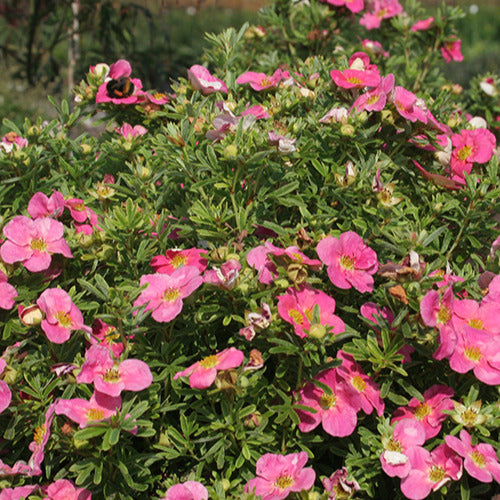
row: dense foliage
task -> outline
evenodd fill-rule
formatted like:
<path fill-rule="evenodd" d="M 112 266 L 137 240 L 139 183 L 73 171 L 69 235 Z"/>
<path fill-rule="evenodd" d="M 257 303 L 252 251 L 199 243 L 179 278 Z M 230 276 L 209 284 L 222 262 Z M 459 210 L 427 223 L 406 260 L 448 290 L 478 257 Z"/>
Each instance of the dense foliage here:
<path fill-rule="evenodd" d="M 217 498 L 284 498 L 290 494 L 303 498 L 477 498 L 494 495 L 499 480 L 498 443 L 500 360 L 500 291 L 497 214 L 499 210 L 497 123 L 499 111 L 498 75 L 478 75 L 467 92 L 447 81 L 439 69 L 442 61 L 461 60 L 460 41 L 453 27 L 462 11 L 443 6 L 429 18 L 415 2 L 345 0 L 298 2 L 280 0 L 261 13 L 261 24 L 210 36 L 211 49 L 167 95 L 143 90 L 140 75 L 126 60 L 97 62 L 75 90 L 75 111 L 54 102 L 60 118 L 13 128 L 0 142 L 0 202 L 3 209 L 0 286 L 3 355 L 0 359 L 1 498 L 69 498 L 69 492 L 79 498 Z M 104 127 L 91 134 L 79 132 L 81 122 L 97 119 Z"/>

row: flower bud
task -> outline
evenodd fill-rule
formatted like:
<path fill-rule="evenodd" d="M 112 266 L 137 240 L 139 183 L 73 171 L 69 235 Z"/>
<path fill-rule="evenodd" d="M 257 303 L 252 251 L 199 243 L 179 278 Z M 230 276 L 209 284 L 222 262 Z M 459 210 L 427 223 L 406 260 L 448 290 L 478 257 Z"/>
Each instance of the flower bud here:
<path fill-rule="evenodd" d="M 227 146 L 226 146 L 223 154 L 225 159 L 228 160 L 233 160 L 237 158 L 238 150 L 237 146 L 235 144 L 231 144 Z"/>
<path fill-rule="evenodd" d="M 309 330 L 309 336 L 314 338 L 321 339 L 326 335 L 327 331 L 325 326 L 321 324 L 316 323 L 312 325 L 311 326 Z"/>
<path fill-rule="evenodd" d="M 343 124 L 340 129 L 340 133 L 345 136 L 350 136 L 354 135 L 355 131 L 355 129 L 353 125 L 346 123 L 348 124 Z"/>
<path fill-rule="evenodd" d="M 41 310 L 38 305 L 32 303 L 32 305 L 25 307 L 21 305 L 18 305 L 18 313 L 20 320 L 23 325 L 28 327 L 35 326 L 39 325 L 43 318 L 43 314 Z"/>

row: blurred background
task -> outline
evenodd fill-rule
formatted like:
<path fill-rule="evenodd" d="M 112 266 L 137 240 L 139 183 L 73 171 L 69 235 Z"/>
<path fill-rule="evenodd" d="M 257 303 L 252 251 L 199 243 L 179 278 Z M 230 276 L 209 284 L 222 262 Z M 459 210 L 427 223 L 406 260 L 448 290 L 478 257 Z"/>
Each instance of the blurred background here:
<path fill-rule="evenodd" d="M 47 100 L 47 95 L 52 95 L 58 100 L 69 95 L 69 89 L 80 81 L 90 66 L 100 62 L 111 63 L 122 57 L 131 62 L 135 76 L 141 78 L 144 88 L 168 91 L 172 80 L 186 75 L 186 68 L 201 62 L 201 55 L 206 43 L 204 32 L 218 32 L 230 26 L 239 27 L 245 22 L 256 23 L 258 9 L 267 4 L 266 0 L 150 0 L 136 1 L 110 0 L 0 0 L 0 116 L 21 124 L 26 116 L 32 119 L 38 116 L 52 117 L 52 107 Z M 472 76 L 489 72 L 500 73 L 500 0 L 479 0 L 472 2 L 446 0 L 448 5 L 461 5 L 466 15 L 458 25 L 465 63 L 453 63 L 445 67 L 450 79 L 466 87 Z M 431 8 L 443 2 L 435 0 L 423 0 L 423 4 Z M 6 125 L 0 125 L 0 135 L 7 131 Z"/>

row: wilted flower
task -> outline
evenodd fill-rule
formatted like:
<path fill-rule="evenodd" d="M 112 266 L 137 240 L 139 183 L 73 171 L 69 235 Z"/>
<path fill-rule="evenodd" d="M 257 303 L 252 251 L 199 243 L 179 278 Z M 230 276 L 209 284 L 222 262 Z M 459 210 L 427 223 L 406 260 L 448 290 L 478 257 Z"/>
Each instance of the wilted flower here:
<path fill-rule="evenodd" d="M 198 65 L 193 65 L 187 72 L 189 81 L 195 89 L 201 91 L 203 95 L 208 95 L 218 91 L 227 93 L 228 89 L 223 81 L 213 76 L 204 66 Z"/>

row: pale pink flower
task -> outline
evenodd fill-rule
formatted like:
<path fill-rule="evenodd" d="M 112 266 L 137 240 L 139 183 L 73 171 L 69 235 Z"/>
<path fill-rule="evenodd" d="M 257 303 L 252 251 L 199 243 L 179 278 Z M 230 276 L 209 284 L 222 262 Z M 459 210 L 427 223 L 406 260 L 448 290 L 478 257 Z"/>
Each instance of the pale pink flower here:
<path fill-rule="evenodd" d="M 15 303 L 14 299 L 18 296 L 16 289 L 12 285 L 7 282 L 7 277 L 5 273 L 0 270 L 0 308 L 8 310 L 13 307 Z"/>
<path fill-rule="evenodd" d="M 206 250 L 194 248 L 188 249 L 171 249 L 166 251 L 165 255 L 159 255 L 152 258 L 151 263 L 153 270 L 157 273 L 172 274 L 173 271 L 184 266 L 194 266 L 199 270 L 200 274 L 206 269 L 207 265 Z"/>
<path fill-rule="evenodd" d="M 451 39 L 444 44 L 441 48 L 441 53 L 446 62 L 449 63 L 452 61 L 460 62 L 463 61 L 463 56 L 461 52 L 461 39 Z"/>
<path fill-rule="evenodd" d="M 412 31 L 417 32 L 415 31 L 427 30 L 432 27 L 434 23 L 434 17 L 430 17 L 423 20 L 420 20 L 416 22 L 412 25 L 411 30 Z"/>
<path fill-rule="evenodd" d="M 133 104 L 137 103 L 142 95 L 142 82 L 138 79 L 130 78 L 132 70 L 129 62 L 125 60 L 121 59 L 110 65 L 109 72 L 104 82 L 99 86 L 96 97 L 96 103 L 105 103 L 110 102 L 114 104 Z"/>
<path fill-rule="evenodd" d="M 73 330 L 89 330 L 84 324 L 82 313 L 76 306 L 67 292 L 58 288 L 48 288 L 41 294 L 36 303 L 45 314 L 45 318 L 41 322 L 41 327 L 50 341 L 59 344 L 68 340 Z"/>
<path fill-rule="evenodd" d="M 268 143 L 273 146 L 276 146 L 278 151 L 283 154 L 290 154 L 296 151 L 295 143 L 296 139 L 289 138 L 280 134 L 275 133 L 272 129 L 268 134 Z"/>
<path fill-rule="evenodd" d="M 416 420 L 412 419 L 403 419 L 394 425 L 392 436 L 382 436 L 382 442 L 384 449 L 380 457 L 382 468 L 386 474 L 392 477 L 398 477 L 403 478 L 407 476 L 411 469 L 411 464 L 407 453 L 410 448 L 417 446 L 421 446 L 425 441 L 425 430 L 421 424 Z"/>
<path fill-rule="evenodd" d="M 13 149 L 22 149 L 28 145 L 28 140 L 20 136 L 16 133 L 12 131 L 4 135 L 0 140 L 0 150 L 4 150 L 5 152 L 9 153 L 13 151 Z"/>
<path fill-rule="evenodd" d="M 320 241 L 317 246 L 317 252 L 320 259 L 327 267 L 327 272 L 330 279 L 335 286 L 344 289 L 348 289 L 353 287 L 362 293 L 372 291 L 374 282 L 372 275 L 376 273 L 378 269 L 378 265 L 377 256 L 374 250 L 365 245 L 361 237 L 353 231 L 349 231 L 341 234 L 338 239 L 331 236 L 327 236 Z"/>
<path fill-rule="evenodd" d="M 114 397 L 119 396 L 123 390 L 138 392 L 150 386 L 153 378 L 149 366 L 145 362 L 135 359 L 127 359 L 120 362 L 113 359 L 110 351 L 106 346 L 100 345 L 93 345 L 86 351 L 85 360 L 76 379 L 78 383 L 93 383 L 96 391 Z"/>
<path fill-rule="evenodd" d="M 0 379 L 0 413 L 1 413 L 8 408 L 11 402 L 12 396 L 11 390 L 6 382 Z M 0 357 L 0 375 L 2 374 L 7 365 L 6 360 Z"/>
<path fill-rule="evenodd" d="M 43 500 L 91 500 L 92 495 L 89 490 L 82 488 L 78 488 L 70 481 L 66 479 L 59 479 L 42 489 L 44 495 Z"/>
<path fill-rule="evenodd" d="M 182 310 L 183 304 L 183 299 L 189 296 L 203 283 L 203 279 L 199 273 L 199 269 L 193 266 L 181 266 L 169 275 L 160 273 L 143 275 L 140 280 L 140 286 L 149 285 L 141 293 L 134 303 L 134 308 L 146 304 L 145 312 L 151 310 L 153 319 L 158 322 L 169 322 L 179 315 Z"/>
<path fill-rule="evenodd" d="M 380 390 L 378 386 L 369 376 L 364 373 L 361 366 L 357 363 L 351 355 L 339 350 L 336 357 L 342 360 L 342 364 L 336 369 L 338 376 L 347 383 L 346 387 L 348 392 L 352 395 L 352 404 L 357 403 L 362 410 L 367 414 L 371 414 L 373 409 L 375 409 L 379 417 L 383 415 L 385 404 L 380 394 Z"/>
<path fill-rule="evenodd" d="M 10 264 L 21 262 L 30 272 L 40 272 L 48 269 L 51 263 L 53 254 L 61 254 L 68 258 L 74 257 L 67 243 L 64 239 L 64 225 L 48 217 L 34 220 L 25 216 L 17 215 L 3 228 L 3 234 L 7 239 L 0 248 L 0 255 L 3 261 Z"/>
<path fill-rule="evenodd" d="M 116 414 L 117 410 L 121 408 L 121 397 L 114 397 L 95 391 L 89 401 L 81 398 L 65 399 L 59 399 L 56 401 L 55 412 L 58 415 L 64 415 L 75 422 L 79 424 L 80 428 L 84 428 L 92 423 L 107 419 Z"/>
<path fill-rule="evenodd" d="M 57 218 L 62 215 L 65 205 L 64 196 L 58 191 L 54 190 L 50 197 L 48 197 L 42 192 L 38 192 L 33 195 L 28 204 L 27 210 L 29 215 L 34 219 L 45 217 Z"/>
<path fill-rule="evenodd" d="M 241 265 L 239 261 L 235 259 L 230 259 L 219 266 L 213 266 L 211 270 L 205 271 L 203 278 L 205 283 L 211 284 L 228 290 L 232 289 L 235 285 L 240 273 Z"/>
<path fill-rule="evenodd" d="M 316 411 L 315 413 L 302 409 L 295 409 L 300 419 L 299 429 L 303 432 L 310 432 L 321 424 L 325 432 L 334 437 L 343 437 L 351 435 L 355 430 L 357 423 L 358 398 L 353 398 L 348 391 L 346 382 L 340 377 L 335 369 L 328 369 L 314 378 L 329 387 L 331 391 L 327 392 L 313 383 L 308 383 L 299 392 L 298 404 L 309 407 Z"/>
<path fill-rule="evenodd" d="M 335 471 L 330 477 L 322 479 L 322 483 L 325 489 L 325 493 L 328 493 L 327 500 L 334 500 L 338 499 L 351 498 L 355 493 L 361 489 L 357 481 L 348 479 L 348 473 L 346 467 L 342 467 L 341 469 Z"/>
<path fill-rule="evenodd" d="M 433 385 L 423 393 L 424 402 L 420 402 L 417 398 L 412 398 L 406 407 L 400 407 L 394 412 L 391 424 L 406 418 L 415 419 L 422 424 L 425 431 L 426 440 L 433 438 L 441 431 L 442 422 L 449 416 L 443 411 L 454 410 L 454 405 L 451 399 L 454 394 L 453 388 L 441 385 Z"/>
<path fill-rule="evenodd" d="M 166 495 L 162 500 L 208 500 L 208 491 L 204 485 L 197 481 L 186 481 L 186 482 L 177 484 L 172 486 L 167 490 Z"/>
<path fill-rule="evenodd" d="M 290 76 L 288 71 L 282 71 L 281 69 L 277 69 L 273 74 L 274 75 L 269 76 L 264 73 L 257 73 L 250 71 L 244 73 L 237 78 L 236 83 L 241 84 L 249 83 L 252 88 L 257 91 L 265 90 L 270 88 L 274 88 L 278 85 L 280 81 L 285 80 Z"/>
<path fill-rule="evenodd" d="M 246 338 L 246 340 L 251 341 L 255 336 L 258 331 L 265 329 L 270 325 L 272 318 L 271 310 L 268 304 L 262 301 L 260 312 L 245 312 L 245 318 L 247 326 L 244 327 L 239 330 L 239 334 Z"/>
<path fill-rule="evenodd" d="M 126 141 L 130 142 L 134 139 L 146 134 L 148 131 L 146 128 L 140 125 L 136 125 L 133 127 L 129 123 L 125 123 L 120 127 L 116 127 L 115 132 L 122 136 Z"/>
<path fill-rule="evenodd" d="M 476 445 L 472 445 L 472 436 L 463 428 L 460 433 L 460 439 L 452 435 L 445 436 L 445 443 L 459 455 L 464 458 L 464 467 L 468 474 L 481 482 L 488 483 L 493 481 L 500 482 L 500 465 L 494 448 L 490 444 L 480 443 Z"/>
<path fill-rule="evenodd" d="M 339 7 L 344 6 L 353 13 L 357 13 L 363 10 L 364 6 L 364 0 L 326 0 L 326 2 L 332 5 Z"/>
<path fill-rule="evenodd" d="M 364 39 L 361 43 L 363 48 L 370 53 L 376 55 L 381 55 L 385 57 L 389 57 L 389 53 L 388 52 L 384 50 L 383 46 L 379 42 L 368 39 Z"/>
<path fill-rule="evenodd" d="M 379 85 L 381 78 L 379 72 L 374 70 L 364 70 L 350 69 L 350 68 L 342 71 L 338 70 L 332 70 L 330 73 L 331 78 L 337 86 L 347 89 L 370 87 L 376 87 Z"/>
<path fill-rule="evenodd" d="M 263 455 L 257 460 L 256 467 L 256 477 L 247 482 L 245 489 L 245 493 L 253 493 L 265 500 L 278 500 L 286 498 L 291 492 L 299 492 L 303 490 L 308 490 L 313 486 L 316 476 L 315 471 L 311 468 L 303 468 L 308 460 L 308 456 L 306 452 L 301 452 L 284 455 L 268 453 Z"/>
<path fill-rule="evenodd" d="M 227 111 L 217 116 L 212 120 L 212 124 L 215 128 L 214 130 L 210 130 L 205 134 L 206 138 L 212 141 L 216 141 L 220 140 L 225 137 L 227 133 L 231 132 L 235 132 L 237 128 L 241 118 L 235 116 L 231 111 Z M 250 114 L 248 118 L 256 119 Z"/>
<path fill-rule="evenodd" d="M 291 324 L 294 328 L 295 334 L 302 338 L 307 337 L 314 325 L 324 325 L 333 335 L 345 332 L 345 324 L 339 317 L 334 314 L 335 308 L 335 300 L 320 290 L 314 289 L 309 284 L 304 284 L 299 289 L 293 288 L 288 288 L 285 294 L 278 296 L 278 313 L 283 320 Z M 314 322 L 314 308 L 317 307 L 319 313 L 317 318 L 318 322 Z"/>
<path fill-rule="evenodd" d="M 348 122 L 349 110 L 345 107 L 336 107 L 331 109 L 321 118 L 319 120 L 320 123 L 340 123 L 344 124 Z"/>
<path fill-rule="evenodd" d="M 210 355 L 199 361 L 182 371 L 175 373 L 174 380 L 180 377 L 185 377 L 189 376 L 189 383 L 192 388 L 201 389 L 206 389 L 215 381 L 218 371 L 236 368 L 242 364 L 244 356 L 243 352 L 233 347 L 230 347 L 216 354 Z"/>
<path fill-rule="evenodd" d="M 431 452 L 419 446 L 408 449 L 407 453 L 410 460 L 411 469 L 409 473 L 401 482 L 401 491 L 409 500 L 421 500 L 428 497 L 432 492 L 438 491 L 445 484 L 451 480 L 458 481 L 462 475 L 462 460 L 450 447 L 445 444 L 441 444 Z"/>
<path fill-rule="evenodd" d="M 203 95 L 208 95 L 217 92 L 222 92 L 227 93 L 228 89 L 223 81 L 213 76 L 208 69 L 200 65 L 193 65 L 187 72 L 188 78 L 192 85 L 195 89 L 201 91 Z"/>

